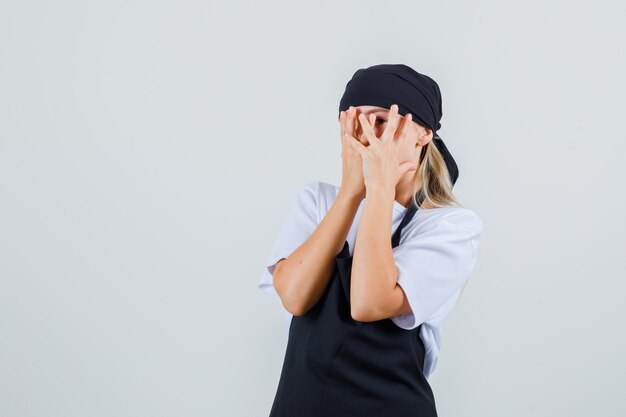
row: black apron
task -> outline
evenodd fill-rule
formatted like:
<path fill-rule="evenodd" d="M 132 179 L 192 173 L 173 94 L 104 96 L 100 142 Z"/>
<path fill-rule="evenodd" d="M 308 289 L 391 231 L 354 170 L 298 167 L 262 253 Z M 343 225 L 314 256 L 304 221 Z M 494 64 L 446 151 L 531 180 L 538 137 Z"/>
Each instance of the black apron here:
<path fill-rule="evenodd" d="M 411 330 L 400 329 L 390 318 L 371 322 L 360 322 L 352 319 L 350 309 L 350 281 L 352 261 L 347 240 L 341 252 L 335 257 L 335 269 L 324 292 L 316 304 L 303 315 L 292 317 L 285 357 L 277 390 L 269 417 L 437 417 L 433 392 L 423 373 L 425 348 L 419 335 L 422 324 Z M 418 207 L 412 202 L 392 237 L 392 248 L 399 244 L 401 230 L 411 220 Z M 424 199 L 420 193 L 418 203 Z"/>

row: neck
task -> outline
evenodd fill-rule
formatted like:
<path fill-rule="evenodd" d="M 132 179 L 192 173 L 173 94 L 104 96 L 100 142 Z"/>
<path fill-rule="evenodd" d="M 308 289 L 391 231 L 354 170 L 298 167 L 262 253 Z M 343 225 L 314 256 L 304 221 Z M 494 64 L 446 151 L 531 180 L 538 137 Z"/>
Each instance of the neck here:
<path fill-rule="evenodd" d="M 395 191 L 395 200 L 399 203 L 406 208 L 408 208 L 413 198 L 412 189 L 413 185 L 414 177 L 413 173 L 408 173 L 397 183 Z M 425 200 L 419 209 L 424 209 L 435 208 L 426 201 Z"/>
<path fill-rule="evenodd" d="M 395 200 L 406 208 L 409 206 L 413 197 L 412 192 L 412 184 L 414 180 L 414 176 L 415 172 L 409 172 L 400 180 L 396 186 L 395 191 Z"/>

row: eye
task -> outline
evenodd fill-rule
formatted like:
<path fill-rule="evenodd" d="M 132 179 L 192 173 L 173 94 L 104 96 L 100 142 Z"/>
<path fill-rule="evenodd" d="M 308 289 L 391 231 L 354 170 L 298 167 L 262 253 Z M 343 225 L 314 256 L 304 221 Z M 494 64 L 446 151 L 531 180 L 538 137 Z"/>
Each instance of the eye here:
<path fill-rule="evenodd" d="M 378 117 L 376 120 L 377 123 L 380 119 L 381 120 L 385 123 L 387 122 L 387 120 L 383 118 Z"/>

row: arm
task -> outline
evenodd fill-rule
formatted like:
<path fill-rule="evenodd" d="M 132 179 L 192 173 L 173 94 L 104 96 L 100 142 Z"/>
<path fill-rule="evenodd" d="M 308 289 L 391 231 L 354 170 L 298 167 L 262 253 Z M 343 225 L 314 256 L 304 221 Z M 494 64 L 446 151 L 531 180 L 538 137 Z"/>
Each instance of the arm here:
<path fill-rule="evenodd" d="M 391 247 L 391 220 L 393 207 L 394 191 L 379 188 L 369 190 L 365 203 L 359 225 L 354 251 L 352 267 L 350 294 L 352 318 L 359 321 L 374 321 L 397 314 L 402 314 L 411 310 L 403 290 L 397 283 L 397 271 Z"/>
<path fill-rule="evenodd" d="M 273 275 L 273 283 L 284 307 L 292 314 L 297 316 L 305 313 L 318 301 L 326 287 L 335 266 L 334 261 L 335 257 L 342 249 L 360 203 L 359 199 L 340 190 L 331 207 L 315 230 L 305 242 L 286 258 L 279 261 Z"/>
<path fill-rule="evenodd" d="M 376 228 L 376 222 L 372 221 L 377 209 L 382 213 L 381 206 L 373 202 L 366 201 L 357 236 L 352 267 L 351 297 L 353 318 L 360 321 L 375 321 L 391 317 L 401 328 L 410 329 L 434 317 L 442 317 L 450 311 L 476 264 L 478 247 L 483 231 L 482 220 L 471 210 L 459 210 L 436 221 L 389 252 L 386 250 L 390 246 L 389 223 L 384 230 Z M 372 242 L 380 242 L 379 255 L 374 254 Z M 395 269 L 390 266 L 390 272 L 382 268 L 394 263 Z M 388 200 L 379 195 L 376 200 Z M 374 193 L 368 193 L 373 199 Z"/>

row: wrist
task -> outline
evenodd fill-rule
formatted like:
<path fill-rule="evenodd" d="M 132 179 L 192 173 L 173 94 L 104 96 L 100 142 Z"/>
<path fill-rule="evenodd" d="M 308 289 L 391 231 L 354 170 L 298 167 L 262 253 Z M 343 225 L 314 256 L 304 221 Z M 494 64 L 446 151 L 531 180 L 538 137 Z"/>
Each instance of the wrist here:
<path fill-rule="evenodd" d="M 360 203 L 364 196 L 354 191 L 350 191 L 341 187 L 343 188 L 340 188 L 336 198 L 336 200 L 339 200 L 347 202 L 353 204 L 360 204 Z"/>
<path fill-rule="evenodd" d="M 367 194 L 371 196 L 373 195 L 377 197 L 384 198 L 389 198 L 394 201 L 395 197 L 395 188 L 388 186 L 378 183 L 380 184 L 372 184 L 366 187 Z"/>
<path fill-rule="evenodd" d="M 385 202 L 385 204 L 389 203 L 389 205 L 393 205 L 393 201 L 395 200 L 395 190 L 390 190 L 385 187 L 371 187 L 367 189 L 366 200 L 373 201 Z"/>

